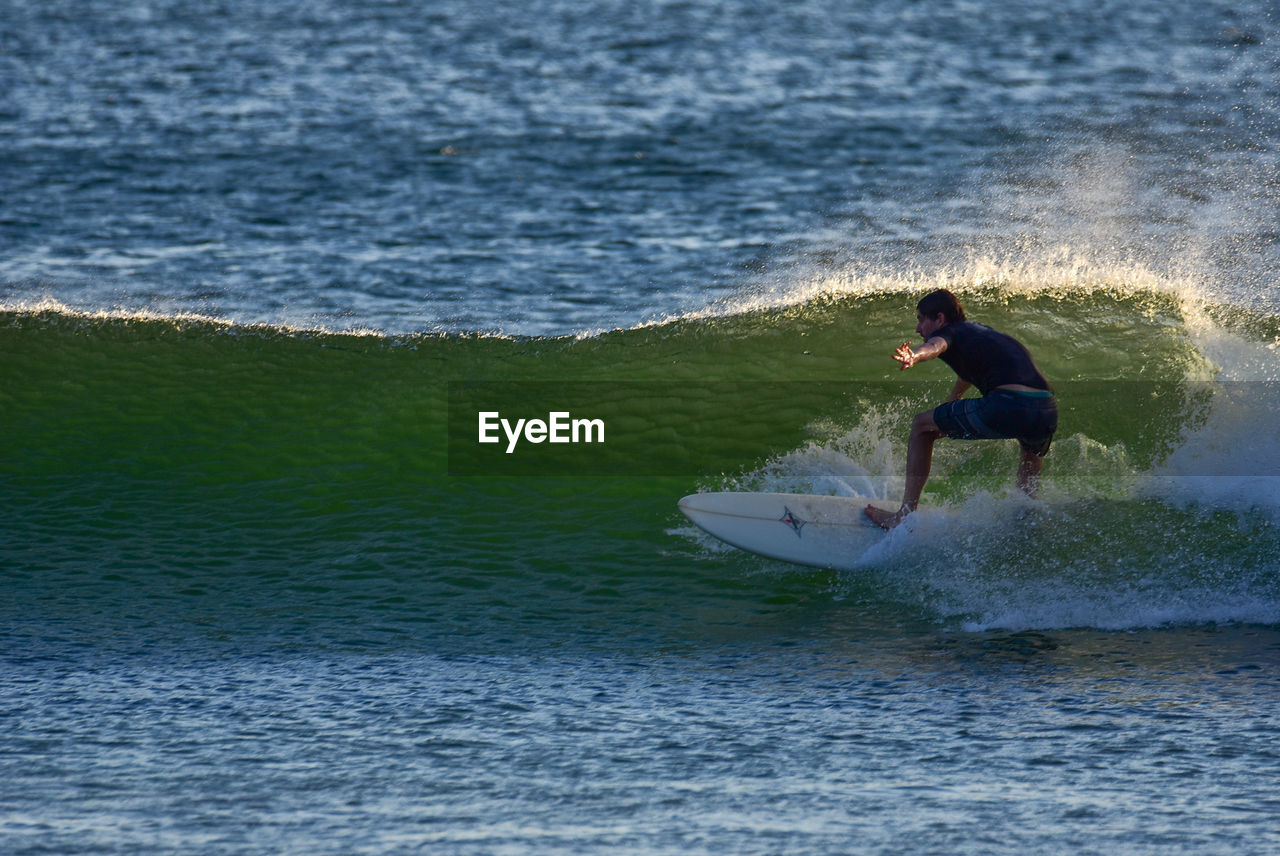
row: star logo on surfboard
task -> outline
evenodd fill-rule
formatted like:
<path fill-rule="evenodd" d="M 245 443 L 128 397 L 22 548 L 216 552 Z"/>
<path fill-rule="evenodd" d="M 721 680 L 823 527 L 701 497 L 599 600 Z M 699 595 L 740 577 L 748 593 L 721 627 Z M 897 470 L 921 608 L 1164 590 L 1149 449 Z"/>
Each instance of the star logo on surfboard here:
<path fill-rule="evenodd" d="M 796 533 L 797 537 L 802 537 L 801 531 L 807 522 L 797 517 L 788 507 L 784 506 L 784 515 L 780 520 L 791 528 Z"/>

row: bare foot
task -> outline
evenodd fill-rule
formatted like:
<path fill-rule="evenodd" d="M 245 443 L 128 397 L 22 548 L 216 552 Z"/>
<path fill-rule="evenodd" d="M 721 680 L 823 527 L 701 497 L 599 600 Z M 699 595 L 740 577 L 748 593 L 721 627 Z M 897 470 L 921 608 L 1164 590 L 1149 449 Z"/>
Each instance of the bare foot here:
<path fill-rule="evenodd" d="M 904 506 L 895 512 L 880 508 L 870 504 L 863 510 L 867 517 L 877 525 L 886 530 L 890 530 L 900 524 L 911 511 Z"/>

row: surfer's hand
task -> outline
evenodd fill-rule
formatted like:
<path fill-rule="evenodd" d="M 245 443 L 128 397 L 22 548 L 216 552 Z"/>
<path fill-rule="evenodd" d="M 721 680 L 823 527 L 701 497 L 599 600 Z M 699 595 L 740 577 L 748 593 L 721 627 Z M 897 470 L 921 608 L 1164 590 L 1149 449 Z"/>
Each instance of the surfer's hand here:
<path fill-rule="evenodd" d="M 893 358 L 900 363 L 900 370 L 905 370 L 912 367 L 916 361 L 916 356 L 909 342 L 904 342 L 896 351 Z"/>

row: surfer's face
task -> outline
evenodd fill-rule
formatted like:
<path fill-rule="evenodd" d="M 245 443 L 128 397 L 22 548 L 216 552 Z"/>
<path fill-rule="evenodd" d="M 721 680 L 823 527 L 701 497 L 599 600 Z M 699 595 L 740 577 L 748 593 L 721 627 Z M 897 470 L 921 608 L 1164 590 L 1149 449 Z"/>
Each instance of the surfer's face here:
<path fill-rule="evenodd" d="M 940 313 L 935 316 L 931 317 L 918 313 L 918 323 L 916 329 L 917 333 L 926 341 L 938 330 L 947 325 L 945 314 Z"/>

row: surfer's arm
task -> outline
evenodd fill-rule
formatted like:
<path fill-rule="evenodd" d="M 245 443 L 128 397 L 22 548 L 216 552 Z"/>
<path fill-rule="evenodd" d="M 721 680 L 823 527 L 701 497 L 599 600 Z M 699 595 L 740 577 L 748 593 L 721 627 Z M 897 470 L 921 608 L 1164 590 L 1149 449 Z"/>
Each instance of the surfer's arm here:
<path fill-rule="evenodd" d="M 941 337 L 933 337 L 927 341 L 918 349 L 913 350 L 909 343 L 903 343 L 894 354 L 894 359 L 900 363 L 901 370 L 906 370 L 918 363 L 936 358 L 946 351 L 948 345 L 947 340 Z"/>
<path fill-rule="evenodd" d="M 966 391 L 972 387 L 971 383 L 959 378 L 956 381 L 945 402 L 950 402 L 958 400 L 962 397 Z"/>

